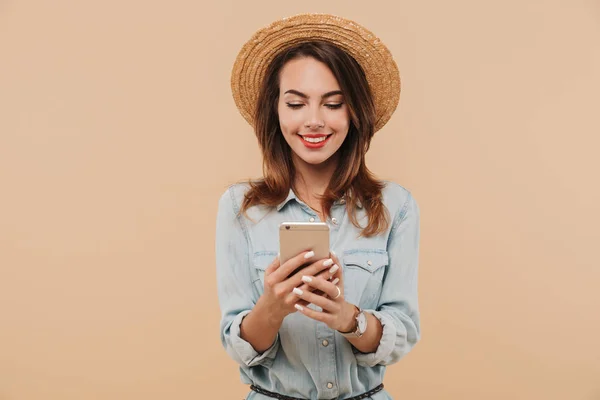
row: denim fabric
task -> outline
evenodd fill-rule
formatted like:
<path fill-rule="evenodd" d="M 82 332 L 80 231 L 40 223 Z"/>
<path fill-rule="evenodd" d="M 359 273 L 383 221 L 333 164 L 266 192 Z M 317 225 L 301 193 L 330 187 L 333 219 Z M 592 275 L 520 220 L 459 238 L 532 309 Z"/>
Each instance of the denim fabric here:
<path fill-rule="evenodd" d="M 247 184 L 231 185 L 219 200 L 216 230 L 216 259 L 218 294 L 221 313 L 220 331 L 222 343 L 230 357 L 238 363 L 242 382 L 259 386 L 272 392 L 307 399 L 343 399 L 361 394 L 383 382 L 386 366 L 398 362 L 420 339 L 420 328 L 417 290 L 419 241 L 419 208 L 411 193 L 400 185 L 386 181 L 382 199 L 390 215 L 390 225 L 384 233 L 370 238 L 358 237 L 360 231 L 349 220 L 343 198 L 334 204 L 327 222 L 330 228 L 330 246 L 342 263 L 345 299 L 375 316 L 383 325 L 383 335 L 377 350 L 372 353 L 361 353 L 338 332 L 297 312 L 286 317 L 272 346 L 260 354 L 247 342 L 240 337 L 240 326 L 243 318 L 250 312 L 263 292 L 265 270 L 279 252 L 279 223 L 286 221 L 319 221 L 317 214 L 290 191 L 289 196 L 277 207 L 255 206 L 248 210 L 249 219 L 238 213 Z M 367 219 L 363 208 L 359 206 L 357 215 L 359 223 L 365 227 Z M 392 399 L 385 390 L 372 396 L 373 400 Z M 251 391 L 247 398 L 255 400 L 269 400 L 263 395 Z"/>

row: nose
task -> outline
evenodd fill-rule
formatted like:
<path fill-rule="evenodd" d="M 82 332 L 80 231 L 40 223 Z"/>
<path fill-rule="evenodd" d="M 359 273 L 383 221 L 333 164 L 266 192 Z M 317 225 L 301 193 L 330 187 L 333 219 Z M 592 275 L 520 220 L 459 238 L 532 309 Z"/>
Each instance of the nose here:
<path fill-rule="evenodd" d="M 324 123 L 322 122 L 310 121 L 305 124 L 306 129 L 315 130 L 324 128 Z"/>
<path fill-rule="evenodd" d="M 307 121 L 305 123 L 305 128 L 312 130 L 322 129 L 325 125 L 325 124 L 318 110 L 313 110 L 308 117 Z"/>

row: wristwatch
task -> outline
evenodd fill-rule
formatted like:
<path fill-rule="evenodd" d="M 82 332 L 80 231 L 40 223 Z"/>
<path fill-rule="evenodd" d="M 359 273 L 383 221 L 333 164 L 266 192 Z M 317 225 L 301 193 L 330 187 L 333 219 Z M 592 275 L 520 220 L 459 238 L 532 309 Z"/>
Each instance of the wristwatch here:
<path fill-rule="evenodd" d="M 361 338 L 366 331 L 367 327 L 367 319 L 365 314 L 363 310 L 357 306 L 355 306 L 357 312 L 355 314 L 355 319 L 356 323 L 352 331 L 346 332 L 340 332 L 344 337 L 349 338 Z"/>

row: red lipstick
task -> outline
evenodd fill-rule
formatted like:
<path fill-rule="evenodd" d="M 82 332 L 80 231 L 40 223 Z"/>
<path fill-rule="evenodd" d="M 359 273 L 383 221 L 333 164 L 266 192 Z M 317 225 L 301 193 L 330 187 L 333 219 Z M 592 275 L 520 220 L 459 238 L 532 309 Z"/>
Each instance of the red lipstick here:
<path fill-rule="evenodd" d="M 302 142 L 306 147 L 312 149 L 316 149 L 324 147 L 325 145 L 328 141 L 331 135 L 319 134 L 306 134 L 304 135 L 299 135 Z M 324 138 L 326 138 L 325 139 L 318 142 L 310 142 L 304 139 L 306 138 L 315 139 Z"/>

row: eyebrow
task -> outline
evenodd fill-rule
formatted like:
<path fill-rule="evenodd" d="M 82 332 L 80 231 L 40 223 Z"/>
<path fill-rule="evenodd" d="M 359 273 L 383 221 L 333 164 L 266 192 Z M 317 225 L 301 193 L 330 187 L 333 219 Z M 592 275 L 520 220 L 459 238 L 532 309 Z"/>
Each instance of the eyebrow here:
<path fill-rule="evenodd" d="M 283 94 L 288 94 L 288 93 L 297 95 L 298 96 L 307 99 L 309 98 L 309 96 L 299 91 L 292 89 L 291 89 L 287 91 Z M 341 90 L 335 90 L 326 93 L 321 96 L 322 99 L 336 95 L 343 95 L 343 94 Z"/>

